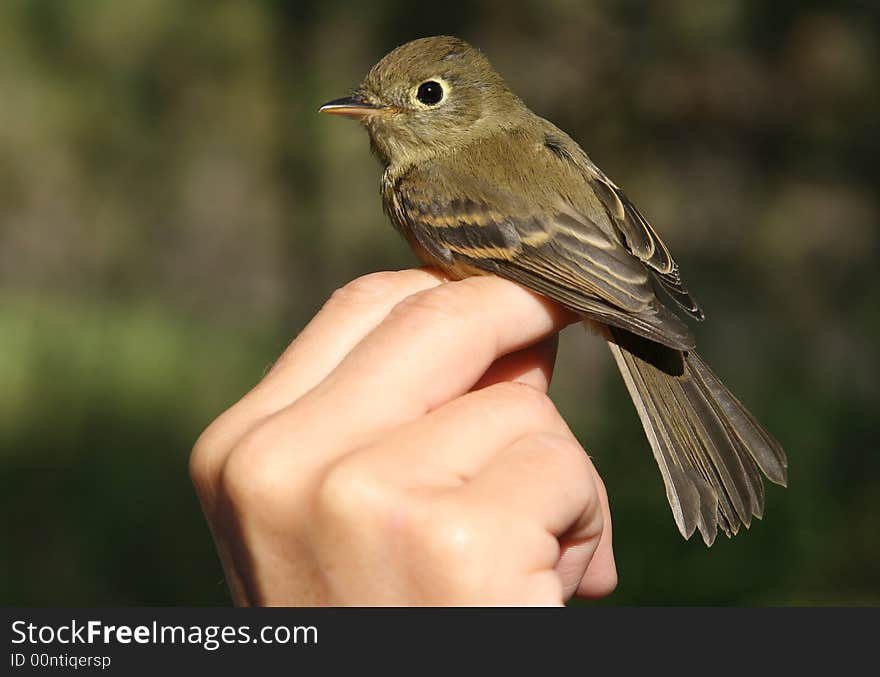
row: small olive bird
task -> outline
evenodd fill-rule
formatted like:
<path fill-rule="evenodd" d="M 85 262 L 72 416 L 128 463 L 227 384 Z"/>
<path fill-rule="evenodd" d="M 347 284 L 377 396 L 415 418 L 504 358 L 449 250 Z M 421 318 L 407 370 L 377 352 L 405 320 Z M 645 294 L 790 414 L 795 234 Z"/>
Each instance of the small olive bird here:
<path fill-rule="evenodd" d="M 477 49 L 453 36 L 418 39 L 394 49 L 376 64 L 352 96 L 327 102 L 319 111 L 358 118 L 368 130 L 372 148 L 384 166 L 381 189 L 385 211 L 419 257 L 454 278 L 491 274 L 513 281 L 580 314 L 608 343 L 636 408 L 664 480 L 666 492 L 679 531 L 688 539 L 698 528 L 707 546 L 713 543 L 719 527 L 728 536 L 764 513 L 764 485 L 759 470 L 776 484 L 786 485 L 787 461 L 781 446 L 754 418 L 696 354 L 694 335 L 669 305 L 670 300 L 693 319 L 703 320 L 703 313 L 684 285 L 676 261 L 653 227 L 625 195 L 567 134 L 529 110 Z"/>

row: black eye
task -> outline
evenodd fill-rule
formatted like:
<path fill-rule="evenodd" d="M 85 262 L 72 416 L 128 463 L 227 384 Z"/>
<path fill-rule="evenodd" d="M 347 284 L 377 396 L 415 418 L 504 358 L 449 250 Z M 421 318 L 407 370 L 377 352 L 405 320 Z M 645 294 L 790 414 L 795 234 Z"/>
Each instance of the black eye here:
<path fill-rule="evenodd" d="M 444 93 L 442 86 L 437 81 L 428 81 L 421 84 L 418 89 L 416 97 L 422 103 L 429 106 L 435 105 L 443 99 Z"/>

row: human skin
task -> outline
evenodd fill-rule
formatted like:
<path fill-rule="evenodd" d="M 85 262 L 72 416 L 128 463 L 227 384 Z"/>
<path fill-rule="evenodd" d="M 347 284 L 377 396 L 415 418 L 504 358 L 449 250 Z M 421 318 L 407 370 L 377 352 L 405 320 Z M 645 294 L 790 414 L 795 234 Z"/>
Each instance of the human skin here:
<path fill-rule="evenodd" d="M 607 495 L 596 470 L 546 394 L 555 358 L 557 332 L 578 318 L 536 295 L 498 277 L 480 277 L 451 282 L 428 268 L 371 274 L 353 281 L 336 292 L 255 387 L 203 431 L 191 454 L 190 469 L 236 605 L 560 605 L 574 595 L 593 599 L 611 593 L 617 582 Z"/>

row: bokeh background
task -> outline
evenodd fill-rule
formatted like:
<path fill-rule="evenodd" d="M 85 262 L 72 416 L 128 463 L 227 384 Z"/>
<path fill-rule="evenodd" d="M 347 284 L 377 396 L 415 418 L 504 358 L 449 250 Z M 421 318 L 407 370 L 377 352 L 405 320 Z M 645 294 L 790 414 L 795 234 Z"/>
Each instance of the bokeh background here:
<path fill-rule="evenodd" d="M 662 482 L 605 345 L 576 327 L 564 334 L 553 397 L 604 475 L 612 501 L 620 585 L 608 604 L 880 604 L 880 454 L 878 448 L 880 314 L 878 160 L 880 154 L 877 4 L 844 1 L 582 2 L 559 0 L 341 3 L 235 0 L 4 0 L 0 5 L 0 289 L 0 601 L 9 604 L 228 604 L 222 573 L 186 473 L 187 454 L 201 429 L 252 385 L 334 289 L 362 273 L 411 266 L 414 259 L 381 214 L 377 167 L 358 124 L 316 115 L 318 104 L 346 93 L 387 50 L 414 37 L 451 32 L 479 45 L 532 108 L 570 132 L 664 233 L 710 320 L 696 329 L 704 356 L 783 444 L 790 457 L 790 489 L 769 487 L 766 519 L 731 541 L 721 538 L 712 549 L 679 538 L 663 494 Z"/>

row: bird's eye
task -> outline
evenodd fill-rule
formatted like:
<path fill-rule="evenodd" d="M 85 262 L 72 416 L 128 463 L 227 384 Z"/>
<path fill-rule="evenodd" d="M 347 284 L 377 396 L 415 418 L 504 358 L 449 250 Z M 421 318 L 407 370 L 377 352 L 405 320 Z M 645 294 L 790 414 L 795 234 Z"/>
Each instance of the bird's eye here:
<path fill-rule="evenodd" d="M 419 86 L 416 95 L 417 100 L 426 106 L 433 106 L 439 103 L 444 98 L 444 92 L 441 84 L 435 81 L 426 81 Z"/>

